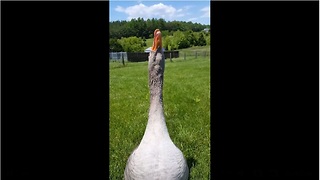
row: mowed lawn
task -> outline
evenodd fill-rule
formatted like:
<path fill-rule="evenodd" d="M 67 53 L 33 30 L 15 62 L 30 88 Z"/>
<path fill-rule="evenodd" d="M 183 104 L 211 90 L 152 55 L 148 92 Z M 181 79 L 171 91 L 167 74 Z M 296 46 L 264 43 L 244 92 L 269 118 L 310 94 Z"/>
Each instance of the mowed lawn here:
<path fill-rule="evenodd" d="M 203 58 L 189 58 L 183 61 L 183 58 L 175 59 L 171 62 L 167 58 L 165 67 L 164 80 L 163 98 L 165 117 L 170 136 L 175 145 L 182 151 L 187 160 L 190 171 L 190 179 L 209 179 L 210 173 L 210 61 L 209 57 Z M 109 169 L 109 179 L 123 179 L 124 171 L 128 157 L 139 144 L 144 133 L 148 118 L 149 102 L 148 73 L 148 62 L 128 63 L 124 66 L 118 62 L 110 62 L 110 85 L 109 136 L 110 140 Z"/>

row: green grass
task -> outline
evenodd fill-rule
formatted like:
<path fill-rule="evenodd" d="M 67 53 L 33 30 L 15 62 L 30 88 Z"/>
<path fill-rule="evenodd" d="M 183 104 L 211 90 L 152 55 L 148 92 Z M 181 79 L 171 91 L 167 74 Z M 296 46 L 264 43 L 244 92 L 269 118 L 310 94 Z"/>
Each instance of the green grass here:
<path fill-rule="evenodd" d="M 179 49 L 178 51 L 183 52 L 187 52 L 202 51 L 210 51 L 210 45 L 206 45 L 208 46 L 195 46 L 188 48 L 183 49 Z"/>
<path fill-rule="evenodd" d="M 209 54 L 206 54 L 210 56 L 210 49 L 210 45 L 206 46 L 195 46 L 188 48 L 182 49 L 178 49 L 180 57 L 183 57 L 185 52 L 187 56 L 194 56 L 196 51 L 198 54 L 199 55 L 203 55 L 202 53 L 204 52 L 209 53 Z"/>
<path fill-rule="evenodd" d="M 209 56 L 205 58 L 189 59 L 185 61 L 181 58 L 175 58 L 172 63 L 167 58 L 164 79 L 163 99 L 165 116 L 168 129 L 171 138 L 174 143 L 183 153 L 187 160 L 190 171 L 190 179 L 209 179 L 210 173 L 210 63 Z M 110 65 L 110 116 L 109 120 L 110 130 L 109 179 L 123 179 L 124 171 L 128 157 L 139 144 L 144 133 L 148 118 L 149 99 L 148 76 L 147 62 L 132 63 L 128 62 L 125 66 L 117 62 L 112 62 Z"/>

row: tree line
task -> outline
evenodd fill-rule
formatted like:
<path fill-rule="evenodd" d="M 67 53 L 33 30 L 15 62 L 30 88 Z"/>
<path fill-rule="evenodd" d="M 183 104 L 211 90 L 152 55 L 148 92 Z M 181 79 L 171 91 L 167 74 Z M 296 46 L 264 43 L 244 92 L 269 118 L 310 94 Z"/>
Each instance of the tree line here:
<path fill-rule="evenodd" d="M 179 21 L 165 21 L 163 18 L 157 19 L 154 18 L 145 20 L 142 18 L 138 18 L 136 19 L 132 19 L 129 21 L 117 21 L 109 22 L 109 38 L 112 38 L 119 39 L 123 37 L 132 37 L 134 36 L 148 39 L 149 38 L 153 38 L 153 33 L 155 29 L 159 29 L 163 32 L 164 31 L 168 32 L 183 31 L 188 31 L 199 32 L 206 28 L 207 28 L 211 27 L 209 25 L 205 25 L 198 23 Z"/>
<path fill-rule="evenodd" d="M 208 33 L 203 32 L 183 31 L 178 30 L 178 31 L 168 33 L 164 33 L 167 31 L 162 32 L 162 44 L 164 49 L 167 50 L 174 50 L 191 47 L 194 46 L 203 46 L 210 45 L 210 34 Z M 130 37 L 123 37 L 120 39 L 111 38 L 109 41 L 110 52 L 144 52 L 145 49 L 147 45 L 146 44 L 146 40 L 147 39 L 139 37 L 134 36 Z"/>

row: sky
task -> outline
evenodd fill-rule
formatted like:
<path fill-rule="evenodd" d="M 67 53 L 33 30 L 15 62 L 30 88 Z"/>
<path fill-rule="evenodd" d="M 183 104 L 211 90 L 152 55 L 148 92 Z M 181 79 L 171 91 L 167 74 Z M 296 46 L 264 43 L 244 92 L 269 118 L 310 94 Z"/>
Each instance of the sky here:
<path fill-rule="evenodd" d="M 161 1 L 157 1 L 145 0 L 147 1 L 139 0 L 110 0 L 109 21 L 125 20 L 129 21 L 133 18 L 143 18 L 144 20 L 149 19 L 155 18 L 157 19 L 162 18 L 166 21 L 174 21 L 172 20 L 191 22 L 203 24 L 210 25 L 210 1 L 201 0 L 187 1 L 171 1 L 167 0 Z"/>

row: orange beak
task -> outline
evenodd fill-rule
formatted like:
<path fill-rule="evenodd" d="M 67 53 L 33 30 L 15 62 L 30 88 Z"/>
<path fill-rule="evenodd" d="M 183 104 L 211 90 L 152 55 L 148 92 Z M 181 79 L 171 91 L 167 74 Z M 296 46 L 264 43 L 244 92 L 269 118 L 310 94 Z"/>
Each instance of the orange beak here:
<path fill-rule="evenodd" d="M 160 47 L 161 49 L 162 45 L 162 38 L 161 33 L 159 29 L 156 29 L 154 32 L 154 39 L 152 47 L 152 50 L 155 51 Z"/>

